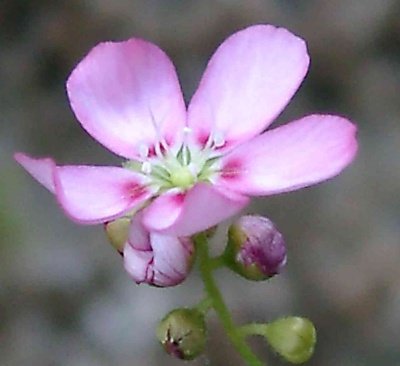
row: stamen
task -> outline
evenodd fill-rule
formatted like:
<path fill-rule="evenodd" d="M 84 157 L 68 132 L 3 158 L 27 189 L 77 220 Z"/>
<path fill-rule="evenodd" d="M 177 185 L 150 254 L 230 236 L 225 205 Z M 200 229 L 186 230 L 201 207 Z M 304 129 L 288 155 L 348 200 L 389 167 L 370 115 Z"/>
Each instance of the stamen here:
<path fill-rule="evenodd" d="M 224 133 L 221 131 L 214 131 L 213 136 L 213 146 L 218 148 L 224 146 L 226 141 L 225 142 Z"/>
<path fill-rule="evenodd" d="M 157 142 L 154 147 L 156 155 L 159 159 L 163 159 L 164 157 L 162 152 L 161 147 L 162 142 Z"/>
<path fill-rule="evenodd" d="M 147 144 L 143 143 L 141 143 L 138 148 L 139 156 L 144 160 L 148 157 L 149 153 L 149 146 Z"/>
<path fill-rule="evenodd" d="M 163 156 L 166 155 L 170 152 L 169 147 L 169 146 L 163 136 L 160 140 L 160 150 L 162 146 L 162 149 L 163 147 L 165 153 L 162 152 L 164 151 L 161 151 L 161 153 Z"/>
<path fill-rule="evenodd" d="M 165 117 L 164 117 L 157 123 L 152 110 L 149 106 L 149 110 L 151 117 L 151 121 L 158 141 L 155 145 L 155 151 L 156 155 L 160 158 L 164 157 L 163 151 L 162 153 L 161 146 L 162 146 L 164 150 L 168 153 L 169 151 L 169 147 L 161 133 L 161 127 L 164 121 Z"/>
<path fill-rule="evenodd" d="M 224 146 L 226 142 L 223 131 L 218 130 L 214 130 L 216 131 L 211 132 L 205 145 L 204 150 L 212 149 Z"/>
<path fill-rule="evenodd" d="M 207 150 L 213 147 L 213 133 L 210 133 L 210 134 L 204 147 L 204 150 Z"/>

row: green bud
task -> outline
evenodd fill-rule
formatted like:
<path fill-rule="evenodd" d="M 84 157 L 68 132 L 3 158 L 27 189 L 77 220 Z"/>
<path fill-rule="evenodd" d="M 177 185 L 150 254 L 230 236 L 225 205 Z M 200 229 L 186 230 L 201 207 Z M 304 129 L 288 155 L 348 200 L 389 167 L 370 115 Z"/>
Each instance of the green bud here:
<path fill-rule="evenodd" d="M 105 226 L 106 233 L 110 243 L 118 252 L 122 254 L 124 246 L 128 239 L 129 231 L 131 220 L 125 217 L 106 223 Z"/>
<path fill-rule="evenodd" d="M 285 317 L 287 318 L 282 318 L 266 325 L 265 330 L 265 337 L 272 348 L 286 360 L 292 363 L 297 364 L 303 363 L 310 359 L 313 353 L 316 342 L 316 331 L 314 326 L 310 320 L 299 317 Z"/>
<path fill-rule="evenodd" d="M 195 309 L 184 308 L 180 308 L 171 311 L 159 323 L 156 334 L 163 347 L 168 354 L 183 360 L 191 360 L 195 358 L 204 351 L 206 340 L 206 328 L 204 316 L 201 312 Z"/>

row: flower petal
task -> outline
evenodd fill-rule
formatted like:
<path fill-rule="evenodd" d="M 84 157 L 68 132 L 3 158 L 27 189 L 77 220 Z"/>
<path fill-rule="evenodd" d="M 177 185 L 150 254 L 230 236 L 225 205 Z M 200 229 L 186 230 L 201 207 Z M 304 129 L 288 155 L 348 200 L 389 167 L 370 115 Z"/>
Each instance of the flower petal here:
<path fill-rule="evenodd" d="M 119 167 L 70 166 L 64 166 L 57 169 L 59 180 L 56 180 L 56 191 L 57 197 L 62 206 L 72 219 L 82 223 L 93 224 L 104 222 L 117 218 L 136 207 L 152 196 L 151 190 L 144 185 L 145 181 L 143 177 L 138 174 Z"/>
<path fill-rule="evenodd" d="M 180 238 L 174 236 L 159 234 L 154 232 L 150 234 L 154 257 L 155 283 L 172 286 L 181 283 L 187 276 L 191 268 L 192 256 L 194 252 L 193 245 L 189 238 L 184 237 Z"/>
<path fill-rule="evenodd" d="M 193 244 L 189 238 L 180 238 L 147 231 L 141 223 L 142 212 L 139 212 L 132 220 L 130 231 L 129 240 L 124 249 L 124 264 L 125 268 L 135 282 L 164 287 L 177 285 L 185 279 L 190 271 L 194 252 Z"/>
<path fill-rule="evenodd" d="M 124 248 L 123 255 L 124 261 L 124 265 L 125 269 L 134 281 L 139 284 L 145 282 L 147 283 L 153 281 L 153 273 L 150 273 L 149 266 L 151 266 L 153 259 L 153 255 L 152 251 L 143 251 L 136 249 L 127 243 Z"/>
<path fill-rule="evenodd" d="M 53 175 L 56 168 L 54 161 L 50 158 L 34 159 L 22 153 L 14 153 L 14 159 L 31 175 L 40 183 L 50 191 L 50 192 L 55 193 L 55 188 Z"/>
<path fill-rule="evenodd" d="M 207 229 L 215 225 L 240 211 L 248 202 L 249 198 L 225 190 L 222 192 L 218 187 L 205 183 L 198 183 L 186 193 L 167 193 L 157 198 L 151 205 L 144 209 L 143 216 L 143 222 L 149 231 L 158 231 L 164 234 L 179 236 L 188 236 Z"/>
<path fill-rule="evenodd" d="M 182 129 L 186 122 L 186 112 L 184 102 L 174 66 L 164 52 L 156 46 L 148 42 L 138 39 L 131 39 L 124 42 L 109 42 L 101 43 L 92 49 L 73 71 L 67 82 L 67 89 L 72 109 L 85 130 L 102 144 L 117 154 L 129 158 L 134 158 L 138 156 L 143 147 L 150 148 L 162 137 L 171 145 L 179 139 Z"/>
<path fill-rule="evenodd" d="M 308 69 L 309 61 L 305 42 L 285 29 L 267 25 L 257 25 L 245 29 L 236 33 L 227 39 L 217 50 L 211 59 L 188 109 L 188 124 L 193 130 L 194 138 L 198 143 L 204 144 L 211 132 L 222 135 L 227 145 L 233 145 L 249 139 L 262 131 L 268 126 L 287 104 L 300 85 Z"/>
<path fill-rule="evenodd" d="M 131 246 L 138 250 L 143 251 L 151 251 L 152 249 L 150 238 L 150 234 L 143 225 L 141 221 L 142 211 L 140 211 L 135 214 L 131 220 L 129 231 L 129 235 L 128 240 Z"/>
<path fill-rule="evenodd" d="M 55 193 L 57 199 L 68 216 L 73 220 L 83 224 L 95 224 L 112 220 L 122 215 L 151 197 L 152 193 L 145 185 L 145 178 L 141 175 L 119 167 L 75 166 L 56 166 L 53 160 L 49 158 L 41 159 L 34 159 L 22 154 L 17 154 L 16 159 L 30 174 L 52 192 Z"/>
<path fill-rule="evenodd" d="M 243 194 L 256 195 L 266 195 L 295 190 L 330 178 L 336 175 L 352 161 L 357 150 L 356 127 L 346 119 L 337 116 L 323 115 L 312 115 L 269 131 L 240 146 L 223 158 L 222 165 L 222 172 L 218 183 Z"/>

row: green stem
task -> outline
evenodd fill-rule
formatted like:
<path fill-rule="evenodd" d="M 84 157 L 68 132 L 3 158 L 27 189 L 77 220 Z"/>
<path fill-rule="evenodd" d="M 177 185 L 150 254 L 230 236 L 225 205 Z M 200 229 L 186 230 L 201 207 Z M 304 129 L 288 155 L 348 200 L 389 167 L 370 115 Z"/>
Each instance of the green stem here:
<path fill-rule="evenodd" d="M 223 255 L 219 255 L 221 256 L 210 258 L 209 259 L 209 266 L 211 270 L 214 270 L 219 268 L 225 266 L 225 258 Z"/>
<path fill-rule="evenodd" d="M 204 315 L 206 315 L 209 309 L 212 308 L 212 299 L 207 296 L 199 303 L 194 307 Z"/>
<path fill-rule="evenodd" d="M 236 349 L 249 366 L 263 366 L 263 364 L 252 351 L 245 341 L 243 337 L 233 323 L 231 316 L 214 279 L 212 273 L 213 267 L 211 264 L 212 260 L 209 255 L 207 237 L 203 234 L 198 234 L 195 238 L 196 246 L 196 250 L 199 262 L 200 272 L 208 298 L 212 299 L 212 306 L 220 320 L 229 338 Z"/>
<path fill-rule="evenodd" d="M 242 326 L 238 328 L 238 332 L 244 337 L 256 335 L 265 337 L 267 332 L 266 329 L 268 326 L 267 324 L 251 323 Z"/>

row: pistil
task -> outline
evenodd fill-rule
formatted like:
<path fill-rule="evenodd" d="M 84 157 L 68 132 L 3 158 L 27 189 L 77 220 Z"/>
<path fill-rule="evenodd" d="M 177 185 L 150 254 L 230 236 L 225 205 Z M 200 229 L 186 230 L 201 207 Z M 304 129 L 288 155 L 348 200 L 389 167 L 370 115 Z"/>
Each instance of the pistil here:
<path fill-rule="evenodd" d="M 190 170 L 187 166 L 184 166 L 180 165 L 173 169 L 174 170 L 170 172 L 170 180 L 173 186 L 185 189 L 190 187 L 194 184 L 195 180 L 195 178 Z"/>

